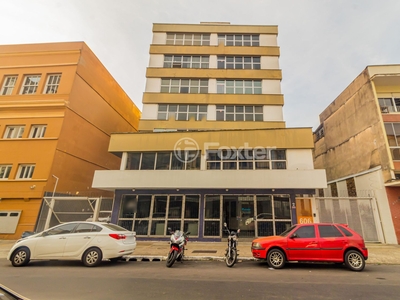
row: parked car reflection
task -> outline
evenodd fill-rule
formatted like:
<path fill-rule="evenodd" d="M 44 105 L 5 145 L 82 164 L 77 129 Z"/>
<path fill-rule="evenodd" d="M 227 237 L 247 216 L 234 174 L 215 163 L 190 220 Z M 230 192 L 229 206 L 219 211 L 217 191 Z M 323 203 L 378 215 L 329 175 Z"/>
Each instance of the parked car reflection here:
<path fill-rule="evenodd" d="M 258 215 L 251 218 L 246 219 L 245 224 L 245 225 L 249 225 L 252 221 L 253 222 L 258 219 L 272 219 L 272 213 L 262 213 L 258 214 Z"/>

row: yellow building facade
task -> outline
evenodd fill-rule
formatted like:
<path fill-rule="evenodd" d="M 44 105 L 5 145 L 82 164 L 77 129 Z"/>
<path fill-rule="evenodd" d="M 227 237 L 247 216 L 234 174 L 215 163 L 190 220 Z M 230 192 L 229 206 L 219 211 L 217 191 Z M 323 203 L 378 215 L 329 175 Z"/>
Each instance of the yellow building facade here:
<path fill-rule="evenodd" d="M 35 44 L 23 45 L 0 45 L 0 223 L 7 218 L 6 223 L 16 223 L 15 227 L 0 226 L 0 239 L 18 239 L 23 231 L 33 230 L 37 219 L 43 196 L 53 192 L 68 195 L 107 195 L 91 188 L 94 170 L 111 170 L 120 167 L 120 158 L 107 152 L 111 132 L 137 132 L 140 112 L 85 43 L 81 42 L 66 43 Z"/>
<path fill-rule="evenodd" d="M 130 230 L 135 230 L 139 237 L 159 238 L 168 236 L 167 228 L 189 230 L 194 238 L 200 240 L 219 240 L 223 235 L 223 222 L 227 223 L 230 228 L 240 228 L 243 236 L 249 237 L 278 234 L 297 222 L 296 195 L 312 194 L 315 187 L 326 185 L 324 170 L 314 170 L 312 156 L 313 142 L 311 128 L 286 128 L 283 113 L 284 98 L 281 89 L 282 72 L 279 67 L 279 48 L 277 42 L 278 26 L 234 25 L 227 23 L 203 23 L 199 24 L 154 24 L 149 63 L 146 74 L 146 85 L 143 97 L 143 110 L 139 125 L 139 132 L 134 134 L 116 133 L 111 136 L 109 152 L 122 156 L 120 170 L 96 171 L 92 187 L 116 192 L 112 221 Z"/>

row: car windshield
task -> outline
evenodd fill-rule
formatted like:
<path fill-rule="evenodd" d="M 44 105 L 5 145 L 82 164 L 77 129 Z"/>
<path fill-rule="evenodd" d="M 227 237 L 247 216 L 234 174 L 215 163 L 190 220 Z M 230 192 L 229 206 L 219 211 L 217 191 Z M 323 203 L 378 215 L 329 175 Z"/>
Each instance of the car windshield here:
<path fill-rule="evenodd" d="M 294 225 L 288 229 L 279 235 L 279 236 L 286 237 L 293 229 L 297 227 L 297 225 Z"/>
<path fill-rule="evenodd" d="M 113 224 L 103 224 L 101 225 L 111 230 L 116 231 L 130 231 L 126 229 L 117 225 Z"/>

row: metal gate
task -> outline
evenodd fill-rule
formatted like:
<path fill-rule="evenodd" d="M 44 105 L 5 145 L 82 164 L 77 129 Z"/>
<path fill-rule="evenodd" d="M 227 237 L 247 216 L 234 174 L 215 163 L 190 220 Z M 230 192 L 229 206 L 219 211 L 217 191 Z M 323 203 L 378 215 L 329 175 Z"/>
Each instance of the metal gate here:
<path fill-rule="evenodd" d="M 39 232 L 62 223 L 74 221 L 96 220 L 105 221 L 110 219 L 111 217 L 113 202 L 113 198 L 105 198 L 101 197 L 97 198 L 81 197 L 44 197 L 42 203 L 39 215 L 35 229 L 35 232 Z"/>
<path fill-rule="evenodd" d="M 366 242 L 384 242 L 382 239 L 382 229 L 380 225 L 380 218 L 375 198 L 365 197 L 315 197 L 316 209 L 321 223 L 344 223 L 350 225 L 348 226 L 361 234 Z"/>

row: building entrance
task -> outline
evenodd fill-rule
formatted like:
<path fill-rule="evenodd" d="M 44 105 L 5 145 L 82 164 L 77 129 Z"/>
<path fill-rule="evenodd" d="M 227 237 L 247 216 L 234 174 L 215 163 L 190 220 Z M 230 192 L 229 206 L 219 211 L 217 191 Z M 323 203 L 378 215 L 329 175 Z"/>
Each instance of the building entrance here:
<path fill-rule="evenodd" d="M 223 222 L 227 223 L 229 229 L 234 230 L 241 229 L 240 237 L 255 237 L 255 229 L 254 222 L 245 222 L 249 219 L 254 217 L 254 196 L 245 196 L 228 195 L 223 197 Z M 223 236 L 227 236 L 227 232 L 223 232 Z"/>

